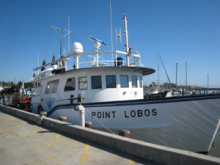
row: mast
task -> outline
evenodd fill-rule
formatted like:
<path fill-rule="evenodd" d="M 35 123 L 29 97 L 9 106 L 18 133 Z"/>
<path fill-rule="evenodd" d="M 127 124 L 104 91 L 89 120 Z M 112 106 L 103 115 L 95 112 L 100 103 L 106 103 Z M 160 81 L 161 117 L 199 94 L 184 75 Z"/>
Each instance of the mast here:
<path fill-rule="evenodd" d="M 207 74 L 207 93 L 208 95 L 209 85 L 209 74 Z"/>
<path fill-rule="evenodd" d="M 124 22 L 125 30 L 124 32 L 125 36 L 125 40 L 126 44 L 125 43 L 126 51 L 128 54 L 129 54 L 129 50 L 128 39 L 127 23 L 127 18 L 125 13 L 123 18 Z M 128 67 L 129 65 L 129 55 L 127 55 L 126 57 L 126 61 Z"/>
<path fill-rule="evenodd" d="M 124 32 L 125 36 L 125 40 L 126 44 L 125 45 L 127 54 L 129 51 L 128 38 L 127 24 L 127 18 L 125 13 L 123 18 L 124 20 L 125 31 Z"/>
<path fill-rule="evenodd" d="M 38 54 L 38 68 L 39 66 L 39 52 Z M 39 74 L 39 69 L 38 71 L 38 76 Z"/>
<path fill-rule="evenodd" d="M 177 85 L 178 75 L 178 63 L 176 63 L 176 89 L 177 87 L 178 83 Z"/>
<path fill-rule="evenodd" d="M 157 55 L 158 69 L 158 86 L 160 86 L 160 74 L 159 61 L 159 51 L 157 51 Z"/>
<path fill-rule="evenodd" d="M 187 62 L 185 63 L 186 69 L 186 88 L 187 86 Z"/>

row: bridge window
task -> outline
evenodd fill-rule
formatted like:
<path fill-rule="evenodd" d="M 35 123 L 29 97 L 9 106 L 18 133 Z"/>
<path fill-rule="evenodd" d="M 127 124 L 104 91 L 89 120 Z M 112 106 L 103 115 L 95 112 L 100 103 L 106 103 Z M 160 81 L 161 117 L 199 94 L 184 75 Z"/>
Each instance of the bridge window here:
<path fill-rule="evenodd" d="M 129 87 L 128 80 L 128 75 L 120 75 L 120 80 L 121 88 L 125 88 Z"/>
<path fill-rule="evenodd" d="M 87 77 L 79 77 L 78 81 L 79 85 L 79 90 L 82 90 L 87 89 Z"/>
<path fill-rule="evenodd" d="M 116 88 L 116 76 L 114 75 L 106 75 L 106 88 Z"/>
<path fill-rule="evenodd" d="M 139 76 L 139 87 L 142 88 L 142 78 L 143 77 Z"/>
<path fill-rule="evenodd" d="M 132 88 L 137 88 L 137 76 L 132 75 Z"/>
<path fill-rule="evenodd" d="M 65 86 L 64 91 L 71 91 L 75 90 L 75 77 L 71 77 L 73 78 L 68 78 Z"/>
<path fill-rule="evenodd" d="M 45 94 L 50 94 L 58 92 L 57 91 L 58 86 L 59 82 L 59 80 L 52 80 L 54 81 L 49 81 L 47 84 Z"/>
<path fill-rule="evenodd" d="M 92 76 L 91 79 L 91 83 L 92 89 L 101 89 L 102 87 L 102 83 L 101 76 Z"/>

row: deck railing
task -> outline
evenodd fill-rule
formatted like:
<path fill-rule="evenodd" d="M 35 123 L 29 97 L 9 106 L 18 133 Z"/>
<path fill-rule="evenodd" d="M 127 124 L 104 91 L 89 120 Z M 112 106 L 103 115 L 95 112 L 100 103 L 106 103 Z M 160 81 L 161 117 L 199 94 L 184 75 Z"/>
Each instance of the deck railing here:
<path fill-rule="evenodd" d="M 128 53 L 115 50 L 117 51 L 109 51 L 89 52 L 84 52 L 73 54 L 68 55 L 63 57 L 59 59 L 45 64 L 41 66 L 34 69 L 32 70 L 40 70 L 40 73 L 35 73 L 31 79 L 31 81 L 48 76 L 52 74 L 52 70 L 50 73 L 47 71 L 52 69 L 49 68 L 58 69 L 66 68 L 66 70 L 85 68 L 94 67 L 98 67 L 119 66 L 142 66 L 141 63 L 140 58 L 140 54 L 132 54 L 132 52 Z M 67 64 L 67 62 L 72 55 L 75 59 L 75 64 L 74 63 L 70 64 Z M 58 63 L 59 64 L 55 67 L 54 63 Z M 65 63 L 64 67 L 62 64 L 63 60 Z M 99 58 L 101 54 L 101 61 Z M 135 57 L 131 59 L 130 58 L 130 57 Z M 125 57 L 124 59 L 121 57 Z M 41 69 L 44 68 L 44 70 Z"/>

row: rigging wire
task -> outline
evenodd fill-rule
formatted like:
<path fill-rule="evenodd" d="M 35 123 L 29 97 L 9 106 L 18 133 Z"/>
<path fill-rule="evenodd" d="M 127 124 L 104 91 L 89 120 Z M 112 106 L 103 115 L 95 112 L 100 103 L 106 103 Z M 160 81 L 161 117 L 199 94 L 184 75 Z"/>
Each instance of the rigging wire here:
<path fill-rule="evenodd" d="M 159 53 L 159 55 L 160 59 L 166 74 L 170 85 L 171 85 L 171 83 L 171 82 L 166 69 L 162 59 L 160 55 Z M 171 87 L 172 87 L 173 86 L 171 86 Z"/>
<path fill-rule="evenodd" d="M 42 56 L 46 45 L 47 45 L 48 45 L 48 41 L 50 37 L 51 29 L 52 28 L 49 28 L 48 35 L 47 34 L 47 39 L 45 41 L 42 52 L 40 56 L 40 60 Z M 48 47 L 49 46 L 47 46 L 47 47 Z M 45 53 L 46 55 L 46 52 Z M 45 59 L 45 58 L 44 57 L 44 59 Z"/>
<path fill-rule="evenodd" d="M 45 61 L 47 53 L 48 45 L 50 38 L 51 33 L 49 33 L 48 41 L 47 44 L 45 52 L 44 59 Z M 50 29 L 51 29 L 51 28 L 50 27 Z"/>
<path fill-rule="evenodd" d="M 73 44 L 73 39 L 72 39 L 74 36 L 74 38 L 77 42 L 78 40 L 74 34 L 72 32 L 71 34 L 73 37 L 71 37 L 72 42 Z"/>

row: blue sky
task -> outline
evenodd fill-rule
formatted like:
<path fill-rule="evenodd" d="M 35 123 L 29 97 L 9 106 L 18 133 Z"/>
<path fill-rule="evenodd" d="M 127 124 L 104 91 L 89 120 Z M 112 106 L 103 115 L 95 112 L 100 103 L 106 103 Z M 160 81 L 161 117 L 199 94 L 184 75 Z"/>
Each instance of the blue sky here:
<path fill-rule="evenodd" d="M 150 67 L 157 70 L 157 51 L 159 51 L 164 63 L 169 76 L 172 82 L 176 83 L 176 63 L 178 63 L 178 84 L 185 85 L 185 64 L 187 61 L 188 71 L 188 85 L 207 86 L 207 76 L 209 73 L 209 86 L 214 87 L 220 87 L 220 4 L 220 0 L 117 0 L 111 0 L 113 33 L 114 35 L 116 28 L 124 28 L 122 17 L 125 12 L 128 18 L 129 45 L 134 51 L 138 50 L 142 57 L 142 62 L 145 67 Z M 55 52 L 58 58 L 59 51 L 58 38 L 53 30 L 50 37 L 54 43 L 51 45 L 57 45 L 57 49 L 48 46 L 44 46 L 47 40 L 50 26 L 52 25 L 57 27 L 68 28 L 68 15 L 70 18 L 70 30 L 74 32 L 71 36 L 71 43 L 76 42 L 82 43 L 85 51 L 93 51 L 93 43 L 85 37 L 90 35 L 98 38 L 109 44 L 106 46 L 102 46 L 100 50 L 111 50 L 110 9 L 110 0 L 8 0 L 0 0 L 0 17 L 1 21 L 0 32 L 1 63 L 0 68 L 0 81 L 15 81 L 23 80 L 28 82 L 33 73 L 33 68 L 37 67 L 38 63 L 38 53 L 41 61 L 44 59 L 49 62 Z M 158 82 L 158 75 L 157 72 L 145 78 L 145 84 L 148 85 L 153 81 Z M 160 63 L 160 72 L 161 82 L 167 82 L 167 78 L 164 69 Z M 121 50 L 124 50 L 123 46 L 125 41 L 122 34 L 122 39 Z M 119 49 L 113 37 L 114 49 Z M 64 45 L 68 42 L 66 38 Z"/>

